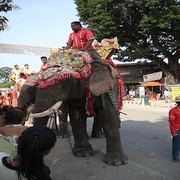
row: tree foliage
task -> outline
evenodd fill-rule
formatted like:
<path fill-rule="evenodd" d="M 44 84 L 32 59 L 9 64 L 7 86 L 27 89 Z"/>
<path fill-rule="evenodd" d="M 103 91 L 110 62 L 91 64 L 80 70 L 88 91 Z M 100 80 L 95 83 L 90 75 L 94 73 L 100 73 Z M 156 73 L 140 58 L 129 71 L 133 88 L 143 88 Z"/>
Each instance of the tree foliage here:
<path fill-rule="evenodd" d="M 80 21 L 87 25 L 94 32 L 95 36 L 99 41 L 104 38 L 111 38 L 117 36 L 121 47 L 125 47 L 122 53 L 124 57 L 127 56 L 129 61 L 143 58 L 151 61 L 157 64 L 168 78 L 169 84 L 177 83 L 178 77 L 178 62 L 180 58 L 180 0 L 152 0 L 154 1 L 146 0 L 80 0 L 75 0 L 75 4 L 77 5 L 78 14 L 80 18 Z"/>
<path fill-rule="evenodd" d="M 10 80 L 9 77 L 10 73 L 11 75 L 12 69 L 12 68 L 7 67 L 3 67 L 1 68 L 0 69 L 0 82 L 6 82 Z"/>
<path fill-rule="evenodd" d="M 8 82 L 4 82 L 0 83 L 0 88 L 8 88 L 15 85 L 15 82 L 11 81 L 6 81 Z"/>
<path fill-rule="evenodd" d="M 15 10 L 20 9 L 20 7 L 14 4 L 13 5 L 13 0 L 0 0 L 0 12 L 2 12 L 6 13 L 13 10 L 14 8 Z M 6 30 L 4 29 L 8 28 L 8 20 L 6 16 L 0 16 L 0 32 Z"/>

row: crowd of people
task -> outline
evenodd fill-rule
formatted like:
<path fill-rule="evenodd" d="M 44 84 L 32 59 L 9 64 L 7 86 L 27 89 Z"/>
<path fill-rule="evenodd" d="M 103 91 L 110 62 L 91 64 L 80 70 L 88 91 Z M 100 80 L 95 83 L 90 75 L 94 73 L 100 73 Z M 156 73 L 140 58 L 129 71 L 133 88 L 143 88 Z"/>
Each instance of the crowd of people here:
<path fill-rule="evenodd" d="M 18 97 L 22 87 L 27 78 L 33 73 L 32 69 L 31 71 L 28 64 L 25 64 L 23 68 L 18 68 L 20 67 L 16 64 L 15 63 L 13 70 L 12 68 L 12 73 L 10 75 L 10 79 L 15 82 L 15 83 L 14 87 L 11 87 L 3 89 L 0 92 L 0 107 L 7 105 L 7 106 L 11 106 L 16 107 L 17 105 L 17 97 Z"/>
<path fill-rule="evenodd" d="M 55 145 L 56 140 L 56 136 L 54 132 L 50 129 L 46 127 L 29 127 L 25 126 L 25 122 L 27 117 L 27 106 L 17 107 L 8 106 L 0 107 L 0 145 L 1 143 L 0 150 L 0 173 L 3 180 L 27 179 L 29 180 L 33 179 L 44 180 L 49 180 L 51 179 L 50 175 L 50 171 L 49 167 L 45 165 L 43 158 L 50 153 L 50 152 Z"/>
<path fill-rule="evenodd" d="M 19 66 L 15 63 L 12 73 L 14 77 L 15 84 L 13 88 L 0 92 L 0 170 L 1 178 L 5 180 L 26 179 L 30 180 L 32 179 L 47 180 L 51 180 L 49 167 L 45 165 L 44 161 L 44 157 L 49 154 L 52 149 L 55 145 L 56 140 L 56 136 L 54 132 L 50 129 L 46 127 L 29 127 L 25 126 L 25 123 L 28 118 L 28 114 L 27 107 L 23 105 L 19 107 L 17 105 L 17 99 L 23 85 L 26 80 L 33 72 L 29 68 L 28 64 L 25 64 L 23 69 L 19 69 Z M 41 61 L 43 62 L 43 66 L 47 65 L 47 57 L 45 61 Z"/>
<path fill-rule="evenodd" d="M 33 73 L 36 73 L 34 71 L 30 69 L 28 64 L 27 63 L 23 66 L 25 67 L 20 68 L 18 64 L 15 64 L 13 70 L 12 68 L 12 72 L 10 76 L 10 77 L 13 81 L 18 82 L 16 81 L 20 78 L 20 74 L 22 74 L 23 73 L 26 79 L 27 78 Z"/>
<path fill-rule="evenodd" d="M 21 68 L 19 68 L 19 65 L 15 64 L 13 70 L 12 68 L 12 72 L 9 77 L 10 77 L 11 80 L 15 82 L 14 86 L 0 90 L 0 107 L 5 106 L 5 105 L 10 106 L 8 105 L 15 107 L 17 106 L 17 99 L 21 90 L 22 87 L 27 78 L 32 74 L 36 73 L 38 73 L 30 69 L 28 64 L 27 63 Z"/>

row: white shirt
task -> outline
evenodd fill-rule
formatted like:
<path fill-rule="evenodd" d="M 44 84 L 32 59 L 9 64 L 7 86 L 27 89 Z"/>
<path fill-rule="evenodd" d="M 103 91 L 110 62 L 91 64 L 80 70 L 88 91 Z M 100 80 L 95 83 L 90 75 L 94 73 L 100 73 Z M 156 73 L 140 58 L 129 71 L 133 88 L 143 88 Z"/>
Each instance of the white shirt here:
<path fill-rule="evenodd" d="M 10 169 L 4 165 L 2 161 L 3 157 L 10 157 L 7 153 L 1 152 L 0 153 L 0 178 L 3 180 L 17 180 L 18 178 L 17 171 L 15 170 Z M 27 180 L 27 179 L 22 177 L 21 180 Z"/>
<path fill-rule="evenodd" d="M 17 81 L 19 77 L 21 70 L 22 69 L 15 69 L 15 67 L 12 71 L 13 74 L 15 74 L 16 80 Z"/>
<path fill-rule="evenodd" d="M 165 90 L 164 92 L 164 96 L 168 96 L 169 95 L 169 91 Z"/>

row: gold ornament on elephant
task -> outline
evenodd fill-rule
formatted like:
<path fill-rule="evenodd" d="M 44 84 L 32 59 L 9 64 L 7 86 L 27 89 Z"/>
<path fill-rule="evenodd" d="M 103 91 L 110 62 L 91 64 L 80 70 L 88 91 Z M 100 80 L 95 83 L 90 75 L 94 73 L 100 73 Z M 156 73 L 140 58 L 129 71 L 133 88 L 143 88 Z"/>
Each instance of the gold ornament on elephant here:
<path fill-rule="evenodd" d="M 101 40 L 101 43 L 99 43 L 96 39 L 93 43 L 93 48 L 96 49 L 96 50 L 104 61 L 108 56 L 112 50 L 113 49 L 119 50 L 119 46 L 118 42 L 117 37 L 112 38 L 114 39 L 106 39 L 108 38 Z"/>

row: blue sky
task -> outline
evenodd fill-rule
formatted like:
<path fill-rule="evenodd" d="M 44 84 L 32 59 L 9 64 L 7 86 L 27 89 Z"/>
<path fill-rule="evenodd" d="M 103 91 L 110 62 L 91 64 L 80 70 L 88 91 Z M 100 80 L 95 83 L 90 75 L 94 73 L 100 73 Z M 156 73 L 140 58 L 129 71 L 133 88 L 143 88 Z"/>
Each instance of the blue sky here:
<path fill-rule="evenodd" d="M 70 26 L 70 22 L 75 21 L 80 19 L 77 15 L 76 5 L 74 4 L 74 0 L 47 0 L 49 1 L 43 0 L 14 0 L 13 3 L 21 7 L 21 9 L 10 12 L 4 14 L 9 20 L 8 24 L 10 27 L 9 29 L 0 33 L 0 43 L 7 44 L 25 45 L 45 47 L 49 47 L 56 48 L 60 47 L 65 46 L 69 35 L 72 31 Z M 0 53 L 0 67 L 5 67 L 3 66 L 12 67 L 17 63 L 19 67 L 23 67 L 25 63 L 28 63 L 31 69 L 38 71 L 40 67 L 41 63 L 40 56 L 31 55 L 27 55 L 7 54 Z"/>

